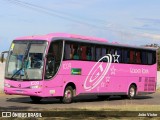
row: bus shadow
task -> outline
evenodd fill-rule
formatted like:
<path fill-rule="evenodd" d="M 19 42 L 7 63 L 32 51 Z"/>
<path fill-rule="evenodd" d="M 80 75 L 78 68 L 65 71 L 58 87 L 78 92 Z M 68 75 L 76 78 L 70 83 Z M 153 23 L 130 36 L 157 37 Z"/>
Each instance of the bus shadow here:
<path fill-rule="evenodd" d="M 74 102 L 90 102 L 105 101 L 117 101 L 126 100 L 130 100 L 130 99 L 119 96 L 110 96 L 109 98 L 105 99 L 99 99 L 98 97 L 94 96 L 95 97 L 89 96 L 91 97 L 86 96 L 88 97 L 82 96 L 84 97 L 78 97 L 74 99 Z M 137 96 L 132 100 L 140 100 L 153 99 L 153 97 L 149 96 Z"/>
<path fill-rule="evenodd" d="M 154 97 L 150 96 L 137 96 L 136 95 L 135 100 L 141 100 L 148 99 L 152 99 Z"/>
<path fill-rule="evenodd" d="M 5 101 L 20 103 L 33 104 L 60 104 L 61 103 L 59 99 L 51 98 L 44 98 L 39 102 L 38 103 L 32 102 L 32 100 L 28 97 L 18 97 L 14 98 L 10 98 Z"/>
<path fill-rule="evenodd" d="M 5 107 L 0 107 L 0 111 L 17 111 L 28 110 L 32 107 L 22 106 L 7 106 Z"/>
<path fill-rule="evenodd" d="M 19 103 L 34 104 L 62 104 L 60 100 L 55 98 L 44 98 L 38 103 L 36 103 L 32 102 L 30 98 L 28 97 L 17 97 L 13 98 L 7 98 L 6 101 Z M 107 99 L 100 99 L 96 96 L 92 95 L 90 96 L 78 96 L 74 98 L 73 103 L 78 103 L 87 102 L 91 102 L 106 101 L 117 101 L 126 100 L 130 100 L 126 98 L 122 98 L 121 96 L 111 96 Z M 153 99 L 153 97 L 149 96 L 136 96 L 135 99 L 132 100 L 140 100 Z"/>

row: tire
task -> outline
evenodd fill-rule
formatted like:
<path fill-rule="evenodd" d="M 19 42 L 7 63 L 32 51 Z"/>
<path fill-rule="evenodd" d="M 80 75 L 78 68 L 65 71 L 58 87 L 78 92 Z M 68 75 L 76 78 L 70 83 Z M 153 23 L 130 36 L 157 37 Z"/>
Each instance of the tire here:
<path fill-rule="evenodd" d="M 73 88 L 71 86 L 67 86 L 65 89 L 63 97 L 59 100 L 62 100 L 60 101 L 66 104 L 72 103 L 73 99 Z"/>
<path fill-rule="evenodd" d="M 130 99 L 134 99 L 136 95 L 136 89 L 135 85 L 131 85 L 129 88 L 128 93 L 128 98 Z"/>
<path fill-rule="evenodd" d="M 33 101 L 31 102 L 38 103 L 40 102 L 42 98 L 40 97 L 34 96 L 30 96 L 30 99 Z"/>

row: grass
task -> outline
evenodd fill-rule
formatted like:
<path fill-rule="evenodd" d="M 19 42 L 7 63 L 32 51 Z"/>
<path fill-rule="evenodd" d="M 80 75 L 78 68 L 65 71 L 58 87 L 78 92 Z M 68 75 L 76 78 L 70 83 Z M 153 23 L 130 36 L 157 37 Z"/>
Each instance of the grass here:
<path fill-rule="evenodd" d="M 39 111 L 40 113 L 42 112 L 42 118 L 24 118 L 27 120 L 53 120 L 51 119 L 58 120 L 73 120 L 71 119 L 78 120 L 84 119 L 87 120 L 95 120 L 99 119 L 104 120 L 116 120 L 120 119 L 127 120 L 136 120 L 134 119 L 141 120 L 156 120 L 160 119 L 160 117 L 138 117 L 138 114 L 141 113 L 146 113 L 146 111 L 149 113 L 157 113 L 157 111 L 159 115 L 157 116 L 160 116 L 160 105 L 138 105 L 130 104 L 126 103 L 125 105 L 110 105 L 98 107 L 88 107 L 88 106 L 76 108 L 68 108 L 66 109 L 62 108 L 58 108 L 48 109 L 47 111 Z M 3 119 L 5 118 L 0 118 L 0 120 L 24 120 L 21 118 L 11 118 Z M 44 112 L 45 115 L 43 117 L 43 112 Z M 38 111 L 34 111 L 37 112 L 39 112 Z M 49 116 L 51 117 L 46 117 Z M 32 112 L 34 112 L 33 110 Z M 56 117 L 53 117 L 54 116 Z"/>
<path fill-rule="evenodd" d="M 156 92 L 160 92 L 160 87 L 156 89 Z"/>
<path fill-rule="evenodd" d="M 160 111 L 160 105 L 129 105 L 125 104 L 127 105 L 120 105 L 112 106 L 102 107 L 104 108 L 100 107 L 99 108 L 97 107 L 92 107 L 80 108 L 80 110 L 84 110 L 95 111 Z"/>

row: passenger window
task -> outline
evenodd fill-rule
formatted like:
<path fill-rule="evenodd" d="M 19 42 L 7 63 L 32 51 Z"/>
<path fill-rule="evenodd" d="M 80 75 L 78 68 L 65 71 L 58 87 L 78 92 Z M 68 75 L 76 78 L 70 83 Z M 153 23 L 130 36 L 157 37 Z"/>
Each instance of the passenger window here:
<path fill-rule="evenodd" d="M 141 53 L 142 52 L 138 51 L 136 53 L 136 63 L 139 64 L 141 63 Z"/>
<path fill-rule="evenodd" d="M 86 60 L 87 58 L 87 48 L 88 47 L 84 46 L 79 47 L 81 48 L 81 60 Z"/>
<path fill-rule="evenodd" d="M 93 52 L 92 54 L 93 49 L 93 47 L 92 49 L 89 45 L 86 50 L 87 60 L 93 60 L 92 58 Z"/>
<path fill-rule="evenodd" d="M 124 50 L 123 53 L 123 62 L 125 63 L 129 63 L 129 51 L 128 50 Z"/>
<path fill-rule="evenodd" d="M 102 57 L 101 54 L 101 48 L 100 47 L 96 47 L 96 61 L 97 61 Z"/>
<path fill-rule="evenodd" d="M 146 52 L 142 51 L 142 55 L 141 56 L 142 60 L 142 64 L 147 64 L 147 59 Z"/>
<path fill-rule="evenodd" d="M 130 50 L 130 63 L 135 63 L 135 51 L 134 50 Z"/>
<path fill-rule="evenodd" d="M 122 55 L 122 50 L 121 49 L 117 49 L 116 51 L 115 49 L 115 56 L 116 54 L 118 58 L 118 62 L 121 63 L 122 61 L 122 57 L 121 53 Z"/>
<path fill-rule="evenodd" d="M 150 52 L 147 54 L 148 64 L 152 64 L 152 60 L 153 56 L 151 52 Z"/>
<path fill-rule="evenodd" d="M 107 53 L 106 52 L 106 48 L 102 48 L 102 57 L 106 55 Z"/>
<path fill-rule="evenodd" d="M 70 44 L 66 44 L 65 47 L 64 54 L 65 52 L 64 57 L 64 59 L 68 60 L 71 59 L 71 51 Z"/>
<path fill-rule="evenodd" d="M 115 50 L 114 49 L 110 49 L 110 53 L 112 56 L 115 52 Z"/>
<path fill-rule="evenodd" d="M 70 59 L 75 59 L 76 60 L 80 59 L 79 52 L 79 48 L 78 44 L 70 44 L 71 51 L 70 55 Z"/>

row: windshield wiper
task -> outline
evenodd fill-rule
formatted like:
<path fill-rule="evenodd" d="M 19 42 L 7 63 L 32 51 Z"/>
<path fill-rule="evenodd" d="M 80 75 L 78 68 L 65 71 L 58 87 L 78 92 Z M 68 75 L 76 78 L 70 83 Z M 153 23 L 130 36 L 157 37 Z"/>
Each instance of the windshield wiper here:
<path fill-rule="evenodd" d="M 24 68 L 22 67 L 14 73 L 11 78 L 12 79 L 14 79 L 12 78 Z"/>
<path fill-rule="evenodd" d="M 21 76 L 21 75 L 20 71 L 23 70 L 23 67 L 22 67 L 14 73 L 11 78 L 12 80 L 16 74 L 19 73 L 20 76 Z M 26 79 L 29 79 L 28 75 L 26 71 L 26 69 L 24 69 L 24 73 L 26 77 Z M 21 78 L 22 77 L 20 77 L 20 78 Z"/>

